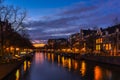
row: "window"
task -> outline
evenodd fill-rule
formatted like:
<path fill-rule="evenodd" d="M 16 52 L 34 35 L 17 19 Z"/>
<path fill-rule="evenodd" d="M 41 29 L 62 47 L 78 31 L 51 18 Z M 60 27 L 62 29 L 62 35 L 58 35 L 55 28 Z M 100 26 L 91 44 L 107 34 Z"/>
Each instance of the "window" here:
<path fill-rule="evenodd" d="M 100 43 L 104 42 L 103 41 L 102 37 L 101 39 L 100 37 Z"/>
<path fill-rule="evenodd" d="M 98 39 L 96 39 L 96 43 L 99 43 Z"/>
<path fill-rule="evenodd" d="M 107 50 L 111 50 L 111 44 L 110 43 L 108 44 L 104 44 L 105 46 L 106 51 Z"/>
<path fill-rule="evenodd" d="M 109 50 L 113 49 L 111 48 L 111 44 L 109 44 Z"/>
<path fill-rule="evenodd" d="M 103 39 L 102 38 L 98 38 L 97 40 L 96 38 L 96 43 L 102 43 L 103 41 Z"/>
<path fill-rule="evenodd" d="M 100 50 L 100 45 L 96 45 L 96 50 Z"/>
<path fill-rule="evenodd" d="M 109 50 L 109 46 L 110 45 L 106 44 L 106 50 Z"/>

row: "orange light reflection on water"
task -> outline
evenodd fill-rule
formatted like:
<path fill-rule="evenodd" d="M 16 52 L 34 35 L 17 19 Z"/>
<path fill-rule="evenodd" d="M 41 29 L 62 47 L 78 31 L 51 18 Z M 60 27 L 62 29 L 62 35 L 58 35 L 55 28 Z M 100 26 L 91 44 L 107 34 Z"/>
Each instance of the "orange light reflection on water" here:
<path fill-rule="evenodd" d="M 52 56 L 52 64 L 54 61 L 54 54 L 52 54 L 51 58 Z"/>
<path fill-rule="evenodd" d="M 63 56 L 62 59 L 62 66 L 65 67 L 65 61 Z"/>
<path fill-rule="evenodd" d="M 76 70 L 78 67 L 78 63 L 75 59 L 74 64 L 74 69 Z"/>
<path fill-rule="evenodd" d="M 58 55 L 58 65 L 60 65 L 60 55 Z"/>
<path fill-rule="evenodd" d="M 44 61 L 44 55 L 41 53 L 36 53 L 35 56 L 35 60 L 36 64 L 40 64 L 38 63 L 42 64 Z"/>
<path fill-rule="evenodd" d="M 19 80 L 20 76 L 20 72 L 19 68 L 16 72 L 16 80 Z"/>
<path fill-rule="evenodd" d="M 86 72 L 86 64 L 83 60 L 81 64 L 81 69 L 80 69 L 82 76 L 84 76 Z"/>
<path fill-rule="evenodd" d="M 94 80 L 102 80 L 102 71 L 100 67 L 98 66 L 97 65 L 94 69 Z"/>
<path fill-rule="evenodd" d="M 23 68 L 25 72 L 27 68 L 27 64 L 25 60 L 24 62 L 24 65 Z"/>
<path fill-rule="evenodd" d="M 66 61 L 68 62 L 68 67 L 70 71 L 71 69 L 71 59 L 70 58 Z"/>
<path fill-rule="evenodd" d="M 28 68 L 30 68 L 31 64 L 30 60 L 29 62 L 28 60 Z"/>
<path fill-rule="evenodd" d="M 48 61 L 50 61 L 51 55 L 50 57 L 50 53 L 48 53 Z"/>

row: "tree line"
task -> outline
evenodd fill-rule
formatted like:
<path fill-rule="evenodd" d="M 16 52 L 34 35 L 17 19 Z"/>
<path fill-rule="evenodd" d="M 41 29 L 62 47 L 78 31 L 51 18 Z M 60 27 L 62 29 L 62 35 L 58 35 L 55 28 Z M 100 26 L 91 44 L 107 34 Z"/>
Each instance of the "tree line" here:
<path fill-rule="evenodd" d="M 0 0 L 0 52 L 2 56 L 5 53 L 11 52 L 10 51 L 11 46 L 16 52 L 16 48 L 24 49 L 27 48 L 33 48 L 32 43 L 30 42 L 28 34 L 26 32 L 26 27 L 24 25 L 24 21 L 26 17 L 26 11 L 21 9 L 17 7 L 15 7 L 12 5 L 9 6 L 4 4 L 4 0 Z"/>

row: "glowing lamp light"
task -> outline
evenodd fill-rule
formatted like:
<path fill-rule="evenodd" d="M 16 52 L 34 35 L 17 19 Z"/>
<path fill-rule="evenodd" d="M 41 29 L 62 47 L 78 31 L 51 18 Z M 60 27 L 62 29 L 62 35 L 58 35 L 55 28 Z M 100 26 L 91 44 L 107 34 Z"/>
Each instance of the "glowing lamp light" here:
<path fill-rule="evenodd" d="M 10 48 L 6 48 L 7 52 L 9 49 Z"/>
<path fill-rule="evenodd" d="M 12 47 L 10 47 L 10 50 L 13 51 L 15 49 Z"/>
<path fill-rule="evenodd" d="M 15 49 L 18 51 L 21 49 L 17 48 Z"/>

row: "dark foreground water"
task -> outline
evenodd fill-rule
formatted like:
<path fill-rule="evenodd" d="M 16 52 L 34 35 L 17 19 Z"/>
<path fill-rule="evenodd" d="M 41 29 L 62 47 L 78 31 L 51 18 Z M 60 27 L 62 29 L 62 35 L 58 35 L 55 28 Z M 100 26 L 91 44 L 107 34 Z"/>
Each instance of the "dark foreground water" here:
<path fill-rule="evenodd" d="M 34 57 L 32 62 L 30 61 L 25 61 L 23 65 L 13 74 L 12 73 L 8 80 L 120 80 L 120 67 L 115 66 L 111 65 L 99 64 L 94 62 L 86 61 L 79 61 L 69 58 L 64 57 L 59 55 L 49 54 L 51 53 L 45 53 L 37 52 Z"/>

